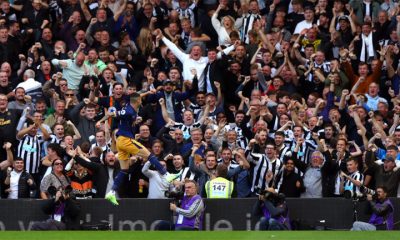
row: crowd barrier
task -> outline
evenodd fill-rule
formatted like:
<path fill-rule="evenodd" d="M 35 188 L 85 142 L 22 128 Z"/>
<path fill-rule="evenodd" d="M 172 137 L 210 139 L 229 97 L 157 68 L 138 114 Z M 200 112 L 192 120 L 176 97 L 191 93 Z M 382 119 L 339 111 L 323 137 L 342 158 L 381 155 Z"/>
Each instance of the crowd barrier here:
<path fill-rule="evenodd" d="M 169 199 L 158 200 L 142 199 L 120 199 L 120 206 L 114 206 L 102 199 L 94 199 L 90 200 L 79 200 L 81 207 L 81 222 L 97 223 L 103 220 L 108 221 L 111 225 L 113 230 L 153 230 L 157 224 L 159 220 L 170 220 L 172 217 L 169 210 Z M 306 229 L 310 227 L 315 227 L 322 229 L 342 230 L 351 228 L 353 220 L 354 207 L 356 208 L 359 220 L 365 221 L 369 218 L 368 207 L 368 202 L 354 202 L 350 200 L 338 198 L 326 198 L 324 199 L 287 199 L 290 212 L 291 219 L 299 223 L 302 229 Z M 257 199 L 232 199 L 228 200 L 205 200 L 206 207 L 204 219 L 204 230 L 258 230 L 259 226 L 258 219 L 252 218 L 251 214 L 253 205 Z M 0 230 L 30 230 L 33 222 L 44 220 L 48 218 L 40 209 L 43 204 L 43 200 L 0 200 Z M 400 199 L 391 199 L 395 207 L 395 222 L 400 221 Z M 399 224 L 396 224 L 396 229 L 399 229 Z"/>

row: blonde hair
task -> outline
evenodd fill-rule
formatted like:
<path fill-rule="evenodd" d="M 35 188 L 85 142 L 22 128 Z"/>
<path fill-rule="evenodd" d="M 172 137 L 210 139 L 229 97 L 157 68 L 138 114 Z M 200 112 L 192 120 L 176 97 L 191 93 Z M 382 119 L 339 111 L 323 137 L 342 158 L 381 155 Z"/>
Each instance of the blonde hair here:
<path fill-rule="evenodd" d="M 224 21 L 225 18 L 226 20 L 226 18 L 230 20 L 232 24 L 232 26 L 231 30 L 236 30 L 235 27 L 235 21 L 233 17 L 229 15 L 225 16 L 221 19 L 222 25 Z"/>
<path fill-rule="evenodd" d="M 153 51 L 153 42 L 151 37 L 149 39 L 149 35 L 151 36 L 151 32 L 149 28 L 142 28 L 140 31 L 139 35 L 137 38 L 137 43 L 138 47 L 144 56 L 149 56 Z"/>

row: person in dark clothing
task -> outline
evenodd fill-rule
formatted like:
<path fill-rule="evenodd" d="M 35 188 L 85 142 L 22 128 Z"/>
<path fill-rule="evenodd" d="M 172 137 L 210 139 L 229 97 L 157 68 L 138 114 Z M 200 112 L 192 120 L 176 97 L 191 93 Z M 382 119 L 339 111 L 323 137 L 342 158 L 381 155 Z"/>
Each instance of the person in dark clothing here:
<path fill-rule="evenodd" d="M 373 151 L 369 150 L 366 153 L 365 161 L 368 167 L 373 172 L 376 186 L 383 186 L 387 188 L 387 197 L 397 197 L 397 192 L 400 179 L 400 171 L 393 171 L 396 166 L 394 158 L 390 156 L 386 156 L 385 160 L 383 165 L 378 165 L 375 161 L 375 155 Z"/>
<path fill-rule="evenodd" d="M 10 65 L 13 71 L 17 72 L 16 71 L 19 67 L 19 63 L 18 54 L 20 53 L 20 49 L 18 49 L 14 42 L 10 41 L 8 31 L 9 33 L 9 31 L 8 27 L 4 26 L 0 26 L 0 64 L 2 64 L 7 61 Z M 11 80 L 10 78 L 10 82 L 12 82 Z"/>
<path fill-rule="evenodd" d="M 381 186 L 381 187 L 376 188 L 376 197 L 377 198 L 373 199 L 372 195 L 368 194 L 367 199 L 372 210 L 372 214 L 370 218 L 368 223 L 359 221 L 353 223 L 352 231 L 375 230 L 394 230 L 394 207 L 391 201 L 387 197 L 388 192 L 386 187 Z"/>
<path fill-rule="evenodd" d="M 184 144 L 183 132 L 180 128 L 172 129 L 170 128 L 172 127 L 171 123 L 168 123 L 158 131 L 156 137 L 161 140 L 164 144 L 164 151 L 166 154 L 170 153 L 175 154 L 179 153 L 182 148 Z M 174 130 L 169 132 L 168 133 L 169 130 Z"/>
<path fill-rule="evenodd" d="M 278 192 L 281 193 L 285 194 L 285 196 L 290 197 L 300 197 L 300 194 L 305 191 L 303 180 L 299 174 L 294 171 L 295 170 L 294 165 L 295 167 L 294 161 L 290 159 L 287 159 L 283 171 L 280 172 L 277 177 L 278 181 L 276 183 L 275 189 L 278 189 Z"/>
<path fill-rule="evenodd" d="M 116 160 L 115 156 L 113 152 L 107 152 L 104 165 L 99 162 L 92 161 L 84 157 L 75 155 L 75 151 L 69 151 L 68 154 L 75 159 L 77 163 L 86 168 L 93 171 L 93 177 L 94 187 L 97 192 L 94 198 L 104 198 L 106 193 L 111 189 L 112 183 L 114 179 L 119 171 L 119 166 Z"/>
<path fill-rule="evenodd" d="M 261 215 L 260 222 L 260 230 L 290 230 L 291 228 L 289 216 L 289 211 L 286 203 L 284 194 L 278 194 L 270 192 L 265 192 L 259 195 L 259 198 L 253 208 L 253 217 L 260 217 Z"/>
<path fill-rule="evenodd" d="M 51 218 L 43 222 L 37 222 L 32 225 L 32 230 L 80 230 L 80 223 L 79 219 L 80 211 L 80 206 L 78 202 L 74 198 L 70 196 L 70 191 L 73 189 L 65 189 L 60 188 L 56 193 L 54 199 L 46 200 L 43 207 L 43 212 L 46 214 L 51 215 Z"/>
<path fill-rule="evenodd" d="M 95 125 L 96 123 L 94 118 L 96 117 L 96 106 L 92 104 L 87 104 L 86 107 L 84 102 L 82 102 L 78 104 L 69 112 L 69 117 L 76 126 L 79 131 L 82 140 L 77 141 L 77 145 L 83 142 L 88 140 L 91 136 L 95 136 L 96 130 Z M 80 110 L 85 106 L 85 111 L 85 115 L 81 117 Z"/>

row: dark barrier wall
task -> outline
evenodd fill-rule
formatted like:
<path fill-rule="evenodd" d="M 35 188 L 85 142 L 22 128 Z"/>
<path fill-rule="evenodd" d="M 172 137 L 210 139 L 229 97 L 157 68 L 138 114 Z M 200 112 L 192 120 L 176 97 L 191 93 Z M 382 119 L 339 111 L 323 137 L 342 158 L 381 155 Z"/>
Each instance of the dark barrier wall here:
<path fill-rule="evenodd" d="M 159 220 L 167 220 L 171 219 L 168 200 L 128 199 L 121 200 L 119 206 L 114 206 L 102 199 L 80 200 L 82 208 L 81 215 L 82 220 L 88 222 L 98 222 L 102 220 L 106 220 L 110 222 L 114 230 L 152 230 Z M 299 220 L 304 224 L 316 226 L 322 226 L 334 229 L 349 229 L 353 221 L 353 204 L 351 200 L 341 199 L 288 199 L 291 218 Z M 256 199 L 232 199 L 230 200 L 207 200 L 204 226 L 205 230 L 254 230 L 258 229 L 258 219 L 252 219 L 251 215 L 252 207 Z M 33 222 L 47 219 L 47 216 L 42 213 L 41 208 L 43 202 L 40 200 L 0 200 L 0 230 L 29 230 Z M 357 204 L 359 219 L 365 221 L 368 219 L 367 206 L 368 202 L 362 202 Z M 395 207 L 395 213 L 399 213 L 400 205 L 400 199 L 391 199 Z M 395 214 L 395 222 L 400 220 L 400 214 Z M 397 223 L 396 229 L 400 229 Z"/>

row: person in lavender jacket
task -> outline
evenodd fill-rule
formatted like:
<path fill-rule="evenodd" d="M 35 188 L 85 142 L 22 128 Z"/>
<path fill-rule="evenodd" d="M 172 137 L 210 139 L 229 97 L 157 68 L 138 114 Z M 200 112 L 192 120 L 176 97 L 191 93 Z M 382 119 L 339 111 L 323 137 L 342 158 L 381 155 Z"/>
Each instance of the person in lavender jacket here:
<path fill-rule="evenodd" d="M 387 187 L 381 186 L 376 188 L 375 194 L 376 198 L 374 200 L 371 194 L 367 194 L 367 198 L 369 203 L 372 210 L 372 214 L 370 218 L 368 223 L 366 222 L 357 221 L 353 223 L 352 231 L 364 231 L 387 230 L 394 230 L 394 208 L 389 198 L 387 198 Z M 368 188 L 369 192 L 372 191 Z"/>
<path fill-rule="evenodd" d="M 174 203 L 170 203 L 170 210 L 178 214 L 178 216 L 175 225 L 175 230 L 202 230 L 202 225 L 204 208 L 204 204 L 202 199 L 200 195 L 198 195 L 198 186 L 194 180 L 187 180 L 185 183 L 185 195 L 183 198 L 179 207 Z"/>

